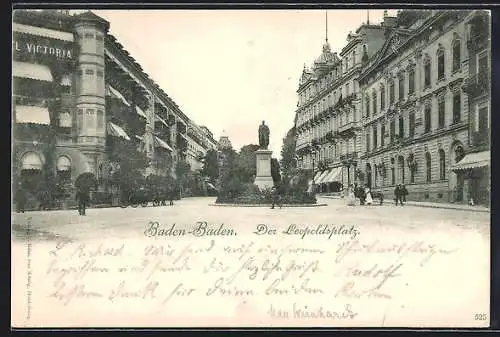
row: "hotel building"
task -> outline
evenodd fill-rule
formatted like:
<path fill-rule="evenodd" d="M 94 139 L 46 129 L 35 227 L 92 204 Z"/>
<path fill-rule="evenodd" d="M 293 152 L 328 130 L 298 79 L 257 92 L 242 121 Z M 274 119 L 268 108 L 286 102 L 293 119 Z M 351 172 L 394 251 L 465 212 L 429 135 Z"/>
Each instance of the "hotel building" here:
<path fill-rule="evenodd" d="M 178 161 L 188 161 L 193 170 L 199 169 L 202 154 L 217 145 L 212 136 L 198 126 L 183 113 L 179 107 L 149 76 L 116 39 L 108 32 L 110 23 L 90 11 L 76 15 L 70 15 L 68 11 L 52 10 L 15 10 L 13 17 L 13 65 L 12 69 L 13 83 L 13 180 L 16 185 L 22 180 L 28 193 L 28 203 L 36 203 L 35 186 L 53 174 L 69 193 L 64 199 L 71 204 L 74 182 L 82 174 L 91 173 L 99 183 L 97 192 L 111 200 L 112 190 L 106 183 L 114 172 L 121 169 L 113 160 L 112 151 L 118 146 L 133 146 L 147 155 L 148 166 L 143 173 L 164 176 L 175 174 L 173 169 Z"/>

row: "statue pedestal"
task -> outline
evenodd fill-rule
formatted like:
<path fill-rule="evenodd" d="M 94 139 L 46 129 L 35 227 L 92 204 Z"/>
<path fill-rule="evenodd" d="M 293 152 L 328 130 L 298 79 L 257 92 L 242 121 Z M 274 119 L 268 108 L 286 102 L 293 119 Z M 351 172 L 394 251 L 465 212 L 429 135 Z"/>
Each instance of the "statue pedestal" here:
<path fill-rule="evenodd" d="M 254 184 L 258 186 L 260 190 L 267 188 L 273 188 L 274 184 L 271 173 L 271 157 L 273 151 L 269 150 L 260 149 L 256 151 L 256 176 Z"/>

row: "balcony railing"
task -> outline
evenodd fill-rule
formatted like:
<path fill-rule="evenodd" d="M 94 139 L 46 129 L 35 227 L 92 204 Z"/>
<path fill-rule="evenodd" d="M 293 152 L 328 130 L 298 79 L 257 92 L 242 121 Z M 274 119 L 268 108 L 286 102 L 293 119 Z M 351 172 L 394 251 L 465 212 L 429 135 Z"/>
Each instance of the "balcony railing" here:
<path fill-rule="evenodd" d="M 358 122 L 352 121 L 349 122 L 339 127 L 339 134 L 344 134 L 349 132 L 352 131 L 358 127 Z"/>

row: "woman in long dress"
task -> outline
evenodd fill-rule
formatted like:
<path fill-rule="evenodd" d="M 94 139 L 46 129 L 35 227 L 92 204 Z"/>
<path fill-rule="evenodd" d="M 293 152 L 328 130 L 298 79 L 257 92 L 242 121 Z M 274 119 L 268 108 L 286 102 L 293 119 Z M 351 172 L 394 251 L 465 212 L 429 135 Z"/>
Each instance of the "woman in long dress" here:
<path fill-rule="evenodd" d="M 365 203 L 368 205 L 372 205 L 373 201 L 371 194 L 370 188 L 366 188 L 365 192 L 366 194 L 366 199 Z"/>
<path fill-rule="evenodd" d="M 353 186 L 349 186 L 348 190 L 347 201 L 347 205 L 350 206 L 355 206 L 356 200 L 354 193 L 354 188 Z"/>

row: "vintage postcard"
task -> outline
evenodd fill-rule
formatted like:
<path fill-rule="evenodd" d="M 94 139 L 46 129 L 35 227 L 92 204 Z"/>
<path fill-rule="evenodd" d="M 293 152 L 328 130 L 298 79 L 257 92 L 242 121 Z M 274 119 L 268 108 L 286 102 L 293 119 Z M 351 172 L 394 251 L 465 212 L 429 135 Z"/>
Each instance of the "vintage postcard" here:
<path fill-rule="evenodd" d="M 413 328 L 488 327 L 490 323 L 490 175 L 491 23 L 489 10 L 345 10 L 14 10 L 12 20 L 12 215 L 11 326 L 18 327 L 386 327 Z"/>

